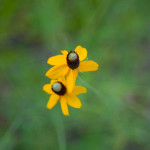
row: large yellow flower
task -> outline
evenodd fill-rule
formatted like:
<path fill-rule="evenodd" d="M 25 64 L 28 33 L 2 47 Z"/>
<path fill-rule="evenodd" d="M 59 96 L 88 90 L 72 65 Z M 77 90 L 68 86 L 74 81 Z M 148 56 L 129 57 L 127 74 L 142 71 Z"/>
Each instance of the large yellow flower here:
<path fill-rule="evenodd" d="M 62 50 L 62 55 L 59 55 L 51 57 L 48 59 L 47 63 L 51 65 L 53 65 L 55 66 L 48 70 L 48 71 L 46 74 L 46 76 L 52 79 L 56 79 L 63 76 L 67 75 L 67 83 L 70 83 L 66 86 L 68 87 L 68 91 L 69 93 L 72 92 L 73 88 L 74 88 L 76 79 L 78 74 L 78 72 L 83 72 L 94 71 L 98 70 L 99 65 L 95 62 L 90 60 L 88 61 L 82 61 L 86 59 L 87 55 L 87 50 L 81 46 L 77 46 L 75 49 L 75 51 L 71 51 L 69 52 L 65 50 Z"/>
<path fill-rule="evenodd" d="M 50 84 L 46 84 L 43 86 L 43 90 L 49 94 L 51 95 L 47 104 L 47 108 L 50 109 L 52 109 L 57 103 L 60 98 L 60 103 L 63 114 L 68 116 L 69 114 L 68 105 L 70 105 L 72 107 L 77 108 L 81 108 L 82 105 L 80 101 L 76 95 L 83 94 L 81 93 L 86 93 L 86 88 L 85 88 L 81 86 L 74 86 L 74 87 L 71 93 L 68 93 L 68 90 L 65 78 L 60 78 L 57 80 L 52 80 Z"/>

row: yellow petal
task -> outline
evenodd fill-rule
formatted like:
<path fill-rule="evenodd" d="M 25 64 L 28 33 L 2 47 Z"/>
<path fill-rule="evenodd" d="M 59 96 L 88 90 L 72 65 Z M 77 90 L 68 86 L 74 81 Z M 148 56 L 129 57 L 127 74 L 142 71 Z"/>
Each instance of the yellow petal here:
<path fill-rule="evenodd" d="M 68 51 L 66 50 L 61 50 L 62 54 L 67 55 L 68 55 Z"/>
<path fill-rule="evenodd" d="M 47 104 L 47 108 L 50 109 L 51 109 L 56 105 L 59 98 L 59 96 L 55 94 L 53 95 L 51 95 Z"/>
<path fill-rule="evenodd" d="M 78 73 L 78 69 L 73 69 L 75 70 L 69 69 L 69 71 L 67 75 L 67 89 L 68 93 L 71 93 L 75 85 L 76 80 Z"/>
<path fill-rule="evenodd" d="M 60 99 L 60 103 L 62 111 L 64 115 L 69 116 L 69 112 L 67 103 L 64 97 L 61 97 Z"/>
<path fill-rule="evenodd" d="M 86 48 L 83 48 L 83 47 L 79 45 L 80 46 L 78 46 L 75 48 L 75 52 L 79 55 L 79 60 L 82 61 L 87 57 L 87 52 Z"/>
<path fill-rule="evenodd" d="M 66 87 L 66 81 L 65 77 L 62 77 L 57 80 L 59 81 L 65 85 Z"/>
<path fill-rule="evenodd" d="M 51 84 L 46 84 L 43 86 L 43 90 L 47 93 L 50 94 L 54 94 L 52 90 Z"/>
<path fill-rule="evenodd" d="M 56 56 L 50 57 L 47 62 L 48 64 L 53 65 L 60 65 L 67 64 L 66 57 L 65 55 L 58 55 Z"/>
<path fill-rule="evenodd" d="M 77 108 L 81 108 L 82 105 L 80 100 L 79 100 L 77 96 L 70 94 L 66 94 L 65 97 L 68 104 L 69 105 L 72 107 Z"/>
<path fill-rule="evenodd" d="M 88 90 L 84 87 L 80 86 L 75 86 L 73 90 L 73 94 L 76 95 L 83 94 L 81 93 L 86 93 L 87 91 Z"/>
<path fill-rule="evenodd" d="M 79 66 L 79 70 L 82 72 L 94 71 L 98 70 L 99 65 L 95 62 L 93 61 L 83 61 L 85 62 L 81 62 Z"/>
<path fill-rule="evenodd" d="M 69 69 L 67 65 L 58 65 L 60 66 L 55 66 L 48 70 L 48 73 L 47 71 L 46 76 L 52 79 L 54 79 L 62 77 L 66 75 Z"/>
<path fill-rule="evenodd" d="M 51 80 L 50 84 L 52 87 L 53 83 L 54 83 L 58 81 L 56 80 Z"/>

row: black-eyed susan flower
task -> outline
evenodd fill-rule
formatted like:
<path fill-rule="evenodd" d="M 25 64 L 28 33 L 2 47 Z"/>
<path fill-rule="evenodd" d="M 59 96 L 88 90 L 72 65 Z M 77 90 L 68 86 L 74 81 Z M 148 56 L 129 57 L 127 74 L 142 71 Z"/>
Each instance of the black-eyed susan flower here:
<path fill-rule="evenodd" d="M 55 79 L 66 75 L 67 77 L 67 83 L 70 83 L 66 86 L 68 87 L 68 91 L 69 93 L 72 92 L 73 88 L 74 88 L 76 79 L 78 74 L 78 72 L 83 72 L 94 71 L 98 70 L 99 65 L 95 62 L 90 60 L 88 61 L 82 61 L 86 59 L 87 55 L 87 50 L 81 46 L 77 46 L 74 51 L 71 51 L 69 52 L 65 50 L 60 51 L 63 53 L 60 55 L 54 56 L 49 58 L 47 62 L 48 64 L 53 65 L 55 66 L 48 70 L 48 71 L 46 74 L 46 76 L 52 79 Z"/>
<path fill-rule="evenodd" d="M 68 116 L 69 114 L 68 105 L 70 105 L 72 107 L 77 108 L 81 108 L 82 105 L 81 102 L 77 96 L 78 95 L 84 93 L 86 93 L 86 88 L 85 88 L 81 86 L 74 86 L 74 87 L 71 93 L 68 93 L 68 89 L 65 78 L 60 78 L 57 80 L 52 80 L 50 84 L 46 84 L 43 86 L 43 90 L 49 94 L 51 95 L 47 104 L 47 108 L 50 109 L 51 109 L 56 105 L 59 100 L 60 100 L 60 103 L 63 114 Z"/>

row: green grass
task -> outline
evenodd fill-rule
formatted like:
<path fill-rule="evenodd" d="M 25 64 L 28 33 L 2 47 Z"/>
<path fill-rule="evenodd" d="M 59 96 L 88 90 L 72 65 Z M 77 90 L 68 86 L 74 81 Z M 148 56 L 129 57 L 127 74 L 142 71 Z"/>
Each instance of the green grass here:
<path fill-rule="evenodd" d="M 16 0 L 2 0 L 0 3 L 0 150 L 72 150 L 92 150 L 142 150 L 150 150 L 150 145 L 149 141 L 150 137 L 150 113 L 149 109 L 150 103 L 150 65 L 149 60 L 150 54 L 149 50 L 150 46 L 150 31 L 149 27 L 150 23 L 149 4 L 149 0 L 128 0 L 124 1 L 114 0 L 85 0 L 87 1 L 51 0 L 22 1 Z M 51 66 L 46 64 L 48 57 L 59 54 L 61 49 L 73 50 L 77 45 L 81 45 L 87 48 L 88 52 L 88 59 L 93 60 L 99 63 L 100 68 L 97 72 L 80 73 L 76 84 L 87 87 L 89 93 L 79 96 L 83 105 L 80 110 L 69 107 L 70 116 L 66 117 L 62 115 L 59 102 L 52 110 L 45 109 L 49 96 L 42 89 L 43 85 L 51 80 L 45 77 L 45 73 Z"/>

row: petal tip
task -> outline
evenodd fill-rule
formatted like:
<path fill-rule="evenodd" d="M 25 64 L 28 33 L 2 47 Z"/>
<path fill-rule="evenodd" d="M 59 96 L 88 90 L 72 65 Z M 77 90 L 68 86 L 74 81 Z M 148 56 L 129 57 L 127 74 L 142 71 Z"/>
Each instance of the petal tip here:
<path fill-rule="evenodd" d="M 84 48 L 80 45 L 77 45 L 76 48 L 80 48 L 78 47 L 82 48 Z"/>
<path fill-rule="evenodd" d="M 82 105 L 81 103 L 80 106 L 76 107 L 79 109 L 83 106 Z"/>
<path fill-rule="evenodd" d="M 67 55 L 68 53 L 68 51 L 64 50 L 60 50 L 63 55 Z"/>
<path fill-rule="evenodd" d="M 51 58 L 53 57 L 49 57 L 47 61 L 47 64 L 51 65 Z"/>
<path fill-rule="evenodd" d="M 48 106 L 48 103 L 46 106 L 47 109 L 52 109 L 52 108 Z"/>
<path fill-rule="evenodd" d="M 45 76 L 51 79 L 55 79 L 47 73 L 45 73 Z"/>
<path fill-rule="evenodd" d="M 63 115 L 68 116 L 69 116 L 69 112 L 68 114 L 66 113 L 67 114 L 63 113 Z"/>
<path fill-rule="evenodd" d="M 45 76 L 48 77 L 48 73 L 46 71 Z"/>
<path fill-rule="evenodd" d="M 46 85 L 45 85 L 42 87 L 43 91 L 47 92 L 45 90 Z"/>
<path fill-rule="evenodd" d="M 87 93 L 87 90 L 86 87 L 84 93 Z"/>

